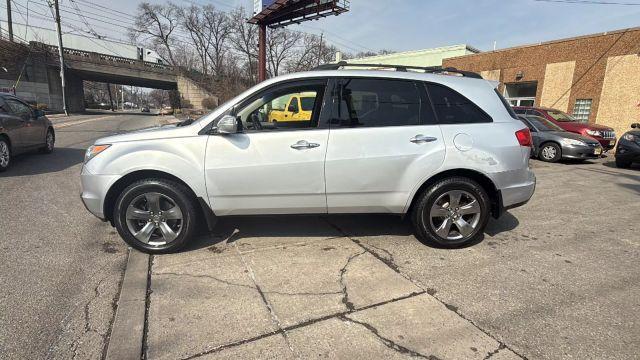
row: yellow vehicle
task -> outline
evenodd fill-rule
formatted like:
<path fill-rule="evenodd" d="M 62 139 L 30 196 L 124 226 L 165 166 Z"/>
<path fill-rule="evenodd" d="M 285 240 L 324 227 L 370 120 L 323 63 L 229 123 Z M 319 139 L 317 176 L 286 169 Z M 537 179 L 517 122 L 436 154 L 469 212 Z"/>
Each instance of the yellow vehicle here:
<path fill-rule="evenodd" d="M 312 112 L 315 104 L 316 94 L 315 92 L 313 93 L 301 93 L 292 95 L 288 95 L 285 97 L 274 100 L 274 106 L 279 102 L 286 105 L 279 108 L 275 108 L 269 111 L 268 116 L 268 122 L 282 122 L 305 121 L 310 121 L 312 116 Z"/>

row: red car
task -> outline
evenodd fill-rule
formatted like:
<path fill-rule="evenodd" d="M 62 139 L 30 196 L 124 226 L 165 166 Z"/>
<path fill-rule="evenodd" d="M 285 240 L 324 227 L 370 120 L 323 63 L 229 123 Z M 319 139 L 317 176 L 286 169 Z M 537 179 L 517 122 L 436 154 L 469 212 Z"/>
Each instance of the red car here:
<path fill-rule="evenodd" d="M 606 126 L 581 122 L 570 115 L 555 109 L 539 107 L 513 107 L 514 111 L 518 114 L 523 115 L 531 115 L 543 117 L 556 124 L 565 130 L 571 132 L 596 139 L 602 146 L 605 151 L 613 149 L 616 143 L 616 138 L 614 129 Z"/>

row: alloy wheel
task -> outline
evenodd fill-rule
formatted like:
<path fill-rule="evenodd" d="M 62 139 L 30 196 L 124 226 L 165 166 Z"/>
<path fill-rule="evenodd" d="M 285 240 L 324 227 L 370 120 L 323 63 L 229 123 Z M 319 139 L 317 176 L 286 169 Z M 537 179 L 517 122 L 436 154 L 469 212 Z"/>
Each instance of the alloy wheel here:
<path fill-rule="evenodd" d="M 546 146 L 541 150 L 541 154 L 543 158 L 547 160 L 551 160 L 555 158 L 557 154 L 556 148 L 552 146 Z"/>
<path fill-rule="evenodd" d="M 2 141 L 0 141 L 0 167 L 6 167 L 9 165 L 10 157 L 10 151 L 8 146 L 6 142 Z"/>
<path fill-rule="evenodd" d="M 160 246 L 165 245 L 173 241 L 179 236 L 182 231 L 184 222 L 184 217 L 180 208 L 174 200 L 166 195 L 155 192 L 148 192 L 135 197 L 129 204 L 126 210 L 126 221 L 128 229 L 137 240 L 152 246 Z"/>
<path fill-rule="evenodd" d="M 52 132 L 50 131 L 47 132 L 46 141 L 46 147 L 49 151 L 53 150 L 54 144 L 54 137 Z"/>
<path fill-rule="evenodd" d="M 459 190 L 451 190 L 440 195 L 433 204 L 429 210 L 428 221 L 433 231 L 441 238 L 454 241 L 470 237 L 475 231 L 481 219 L 481 207 L 476 197 L 467 191 Z"/>

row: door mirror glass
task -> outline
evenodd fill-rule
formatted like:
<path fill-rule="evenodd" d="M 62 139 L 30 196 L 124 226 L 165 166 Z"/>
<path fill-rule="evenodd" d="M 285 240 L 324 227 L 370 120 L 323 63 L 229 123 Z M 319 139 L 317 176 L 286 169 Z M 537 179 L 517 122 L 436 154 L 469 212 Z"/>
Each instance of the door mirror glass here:
<path fill-rule="evenodd" d="M 237 133 L 239 129 L 238 122 L 237 118 L 231 115 L 224 115 L 218 122 L 216 129 L 216 133 L 221 134 L 232 134 Z"/>
<path fill-rule="evenodd" d="M 631 125 L 631 128 L 637 129 L 635 128 L 640 128 L 640 123 L 634 123 Z"/>

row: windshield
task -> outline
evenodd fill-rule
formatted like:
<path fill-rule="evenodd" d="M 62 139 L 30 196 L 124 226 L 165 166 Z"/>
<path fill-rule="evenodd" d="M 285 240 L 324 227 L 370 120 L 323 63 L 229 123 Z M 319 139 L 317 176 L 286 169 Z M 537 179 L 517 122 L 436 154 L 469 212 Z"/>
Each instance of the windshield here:
<path fill-rule="evenodd" d="M 556 110 L 547 110 L 547 113 L 557 121 L 562 122 L 577 122 L 578 120 L 573 117 L 572 116 L 560 111 Z"/>
<path fill-rule="evenodd" d="M 526 119 L 539 131 L 564 131 L 562 128 L 548 120 L 544 118 L 537 116 L 526 116 Z"/>

